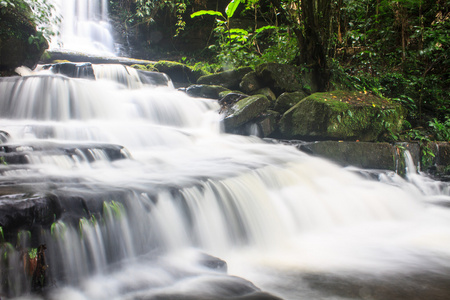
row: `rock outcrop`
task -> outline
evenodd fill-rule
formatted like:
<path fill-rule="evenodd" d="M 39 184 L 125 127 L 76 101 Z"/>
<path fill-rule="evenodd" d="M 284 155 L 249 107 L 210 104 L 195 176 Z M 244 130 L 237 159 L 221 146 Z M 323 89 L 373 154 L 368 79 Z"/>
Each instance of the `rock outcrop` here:
<path fill-rule="evenodd" d="M 309 96 L 295 105 L 284 114 L 280 121 L 280 130 L 283 138 L 297 138 L 309 140 L 347 140 L 376 141 L 382 134 L 394 134 L 400 131 L 404 115 L 403 111 L 401 106 L 393 103 L 386 99 L 373 95 L 360 92 L 335 91 L 326 93 L 316 93 Z"/>

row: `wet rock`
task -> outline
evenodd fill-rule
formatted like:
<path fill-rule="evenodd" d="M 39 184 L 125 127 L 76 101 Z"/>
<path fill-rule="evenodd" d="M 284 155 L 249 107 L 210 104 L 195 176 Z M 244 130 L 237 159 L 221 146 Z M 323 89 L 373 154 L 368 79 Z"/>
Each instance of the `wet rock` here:
<path fill-rule="evenodd" d="M 23 65 L 32 68 L 36 65 L 46 48 L 48 48 L 48 43 L 43 37 L 41 33 L 37 32 L 36 27 L 29 17 L 32 13 L 30 9 L 17 6 L 17 9 L 11 6 L 3 7 L 0 7 L 0 71 L 12 71 L 16 68 Z"/>
<path fill-rule="evenodd" d="M 44 65 L 43 64 L 42 69 L 51 71 L 56 74 L 61 74 L 73 78 L 82 78 L 95 79 L 94 71 L 91 63 L 77 63 L 66 62 L 62 63 L 59 63 Z"/>
<path fill-rule="evenodd" d="M 19 229 L 31 230 L 32 227 L 40 225 L 51 225 L 62 213 L 62 209 L 59 202 L 55 196 L 36 193 L 38 194 L 16 194 L 0 196 L 0 227 L 2 227 L 4 232 L 12 231 L 16 231 Z"/>
<path fill-rule="evenodd" d="M 192 85 L 187 88 L 186 91 L 187 94 L 192 97 L 198 97 L 214 99 L 220 99 L 220 93 L 225 91 L 229 91 L 228 89 L 222 86 L 214 85 L 205 85 L 200 84 L 196 85 Z"/>
<path fill-rule="evenodd" d="M 76 157 L 78 161 L 95 162 L 93 161 L 105 159 L 112 161 L 120 159 L 128 158 L 127 150 L 123 146 L 108 144 L 62 144 L 50 142 L 38 142 L 34 143 L 10 144 L 2 144 L 0 147 L 0 158 L 4 164 L 26 164 L 38 159 L 51 156 L 67 156 L 74 159 Z"/>
<path fill-rule="evenodd" d="M 307 92 L 301 91 L 296 91 L 298 92 L 288 93 L 286 92 L 280 95 L 276 100 L 274 110 L 282 114 L 283 114 L 292 107 L 308 96 Z"/>
<path fill-rule="evenodd" d="M 265 96 L 261 95 L 253 95 L 245 98 L 239 101 L 228 109 L 226 112 L 226 116 L 224 119 L 224 124 L 226 132 L 231 132 L 236 129 L 240 126 L 255 119 L 261 115 L 270 105 L 270 101 Z"/>
<path fill-rule="evenodd" d="M 250 67 L 246 67 L 228 71 L 222 72 L 210 75 L 201 76 L 197 81 L 198 84 L 214 85 L 218 85 L 230 89 L 239 89 L 239 85 L 244 76 L 248 73 L 253 71 Z"/>
<path fill-rule="evenodd" d="M 7 143 L 10 138 L 10 134 L 8 132 L 0 130 L 0 144 Z"/>
<path fill-rule="evenodd" d="M 217 257 L 212 256 L 205 253 L 201 253 L 201 256 L 199 260 L 200 265 L 202 265 L 210 269 L 226 273 L 228 268 L 226 261 L 223 260 Z"/>
<path fill-rule="evenodd" d="M 62 209 L 61 220 L 74 226 L 78 225 L 80 219 L 84 218 L 89 219 L 94 216 L 98 221 L 102 218 L 104 211 L 104 205 L 113 201 L 119 203 L 124 202 L 127 197 L 127 191 L 119 188 L 105 187 L 100 185 L 94 186 L 85 185 L 81 182 L 76 183 L 67 184 L 56 187 L 52 192 L 57 198 Z"/>
<path fill-rule="evenodd" d="M 280 130 L 283 137 L 289 139 L 296 138 L 310 140 L 349 140 L 374 141 L 384 134 L 398 133 L 400 131 L 404 116 L 404 112 L 401 106 L 390 102 L 386 99 L 373 95 L 360 92 L 335 91 L 326 93 L 316 93 L 309 96 L 301 101 L 285 113 L 280 121 Z"/>
<path fill-rule="evenodd" d="M 139 76 L 142 83 L 153 86 L 170 86 L 171 79 L 169 78 L 167 74 L 159 72 L 155 72 L 149 71 L 138 70 Z"/>

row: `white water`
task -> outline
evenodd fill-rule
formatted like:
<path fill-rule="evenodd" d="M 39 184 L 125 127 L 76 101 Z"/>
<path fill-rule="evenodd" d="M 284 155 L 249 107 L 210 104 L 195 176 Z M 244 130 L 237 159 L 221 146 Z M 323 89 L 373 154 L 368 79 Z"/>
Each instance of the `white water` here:
<path fill-rule="evenodd" d="M 81 52 L 95 55 L 110 56 L 116 54 L 113 35 L 111 26 L 109 22 L 108 11 L 108 0 L 53 0 L 56 8 L 56 14 L 62 16 L 62 22 L 57 30 L 60 34 L 51 42 L 51 48 L 69 51 Z"/>
<path fill-rule="evenodd" d="M 445 277 L 450 267 L 450 210 L 430 203 L 450 201 L 449 187 L 416 174 L 411 164 L 408 181 L 390 172 L 379 176 L 381 182 L 366 180 L 354 171 L 341 168 L 324 160 L 308 156 L 289 146 L 267 143 L 257 138 L 228 135 L 220 132 L 218 106 L 216 101 L 192 98 L 169 88 L 144 88 L 132 90 L 108 80 L 92 81 L 53 75 L 42 75 L 19 78 L 7 78 L 0 81 L 0 129 L 11 134 L 10 144 L 23 145 L 31 164 L 24 166 L 10 165 L 1 167 L 0 185 L 30 181 L 67 194 L 82 195 L 86 192 L 101 195 L 106 191 L 122 191 L 116 196 L 105 194 L 103 219 L 82 220 L 75 227 L 58 220 L 45 235 L 46 253 L 54 288 L 47 298 L 77 300 L 138 299 L 171 294 L 210 298 L 233 296 L 234 287 L 249 288 L 248 283 L 230 275 L 246 278 L 264 290 L 286 299 L 344 299 L 337 295 L 331 296 L 310 287 L 304 276 L 314 274 L 376 278 L 402 277 L 422 272 Z M 129 152 L 129 158 L 110 162 L 101 149 L 95 151 L 97 161 L 89 162 L 78 157 L 42 153 L 36 160 L 29 146 L 41 142 L 63 144 L 110 143 L 124 146 Z M 204 266 L 202 252 L 219 257 L 228 263 L 228 274 Z"/>

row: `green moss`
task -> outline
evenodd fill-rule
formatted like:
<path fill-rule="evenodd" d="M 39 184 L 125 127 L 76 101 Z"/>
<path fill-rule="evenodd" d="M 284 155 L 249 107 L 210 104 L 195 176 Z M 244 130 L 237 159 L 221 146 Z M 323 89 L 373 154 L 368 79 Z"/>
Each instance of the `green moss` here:
<path fill-rule="evenodd" d="M 262 113 L 267 110 L 271 102 L 263 95 L 255 95 L 244 98 L 231 107 L 230 115 L 224 119 L 226 127 L 231 128 L 235 128 L 256 118 Z"/>
<path fill-rule="evenodd" d="M 135 69 L 142 70 L 146 71 L 147 69 L 146 65 L 138 64 L 134 64 L 130 66 Z"/>
<path fill-rule="evenodd" d="M 377 139 L 383 133 L 394 134 L 400 130 L 403 118 L 403 112 L 400 106 L 390 103 L 389 100 L 368 94 L 356 92 L 335 91 L 330 93 L 316 93 L 309 96 L 287 111 L 283 117 L 281 124 L 281 128 L 288 137 L 296 136 L 301 137 L 305 136 L 318 137 L 326 139 L 335 139 L 372 141 Z"/>

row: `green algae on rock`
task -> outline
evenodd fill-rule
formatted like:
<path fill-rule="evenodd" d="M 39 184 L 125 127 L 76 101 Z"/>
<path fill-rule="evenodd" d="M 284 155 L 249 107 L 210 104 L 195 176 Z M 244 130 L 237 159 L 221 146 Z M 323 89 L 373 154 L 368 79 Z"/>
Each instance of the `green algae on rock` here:
<path fill-rule="evenodd" d="M 294 106 L 285 113 L 280 121 L 280 129 L 281 133 L 284 138 L 299 138 L 311 140 L 323 140 L 327 139 L 336 140 L 348 140 L 375 141 L 383 134 L 394 134 L 400 131 L 404 117 L 404 112 L 401 106 L 393 103 L 386 99 L 371 94 L 360 92 L 334 91 L 335 92 L 316 93 L 309 96 Z"/>

